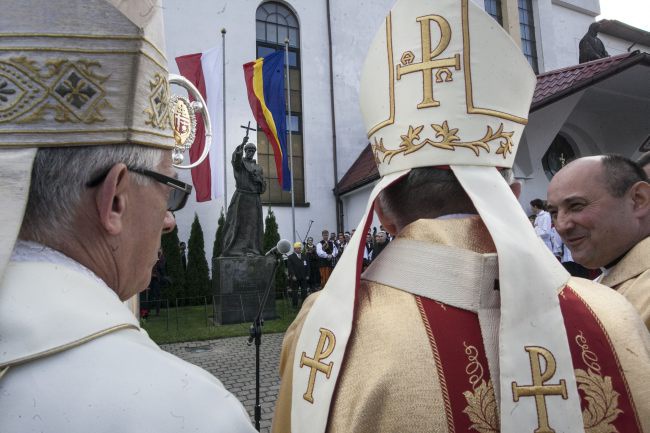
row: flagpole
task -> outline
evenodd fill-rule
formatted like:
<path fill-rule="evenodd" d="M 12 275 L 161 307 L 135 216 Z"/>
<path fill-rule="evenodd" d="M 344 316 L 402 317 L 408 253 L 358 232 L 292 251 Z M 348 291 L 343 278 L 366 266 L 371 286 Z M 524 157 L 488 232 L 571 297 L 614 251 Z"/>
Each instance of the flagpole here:
<path fill-rule="evenodd" d="M 222 119 L 223 125 L 222 124 L 223 138 L 223 160 L 224 164 L 223 175 L 224 197 L 224 204 L 223 208 L 227 211 L 228 206 L 227 181 L 227 176 L 226 172 L 227 168 L 226 136 L 226 84 L 225 61 L 225 42 L 226 28 L 221 28 L 222 40 L 222 107 L 223 115 Z"/>
<path fill-rule="evenodd" d="M 295 207 L 294 184 L 293 156 L 292 147 L 291 120 L 291 105 L 290 86 L 289 63 L 289 38 L 285 38 L 285 62 L 287 81 L 287 98 L 289 117 L 288 115 L 289 126 L 286 128 L 289 140 L 290 175 L 291 179 L 291 198 L 292 220 L 292 237 L 294 242 L 296 241 L 295 216 Z"/>

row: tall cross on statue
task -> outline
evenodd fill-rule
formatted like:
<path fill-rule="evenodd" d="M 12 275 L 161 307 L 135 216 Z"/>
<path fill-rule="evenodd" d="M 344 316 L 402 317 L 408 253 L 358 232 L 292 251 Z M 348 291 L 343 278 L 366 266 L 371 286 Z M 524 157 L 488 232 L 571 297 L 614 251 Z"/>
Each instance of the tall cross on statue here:
<path fill-rule="evenodd" d="M 248 121 L 248 125 L 246 126 L 241 125 L 240 127 L 244 129 L 246 129 L 246 137 L 248 137 L 249 133 L 249 131 L 255 131 L 258 129 L 250 127 L 250 121 Z"/>

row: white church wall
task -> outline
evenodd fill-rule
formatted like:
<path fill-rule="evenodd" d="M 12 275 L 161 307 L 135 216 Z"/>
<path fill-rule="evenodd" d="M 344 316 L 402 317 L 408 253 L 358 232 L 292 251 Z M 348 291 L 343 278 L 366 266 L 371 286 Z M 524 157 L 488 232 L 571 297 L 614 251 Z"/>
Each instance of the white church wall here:
<path fill-rule="evenodd" d="M 333 41 L 332 48 L 334 75 L 334 92 L 335 98 L 338 174 L 340 179 L 350 167 L 367 144 L 368 140 L 359 105 L 359 85 L 362 66 L 368 49 L 376 32 L 395 0 L 361 0 L 353 2 L 346 0 L 330 0 Z"/>
<path fill-rule="evenodd" d="M 165 0 L 165 15 L 167 51 L 170 72 L 178 73 L 174 58 L 181 55 L 202 52 L 222 44 L 221 29 L 226 27 L 226 148 L 228 197 L 232 196 L 235 186 L 230 159 L 234 148 L 240 143 L 244 133 L 240 126 L 254 120 L 249 106 L 242 67 L 244 63 L 254 60 L 256 55 L 255 14 L 260 2 L 251 0 L 220 0 L 209 2 L 194 0 Z M 305 185 L 305 199 L 309 207 L 296 207 L 296 231 L 303 237 L 311 218 L 315 220 L 314 226 L 335 226 L 335 209 L 332 191 L 334 180 L 332 171 L 331 120 L 329 100 L 329 69 L 325 3 L 317 0 L 301 0 L 292 2 L 282 2 L 295 12 L 300 24 L 301 42 L 302 97 Z M 224 200 L 195 203 L 193 196 L 184 210 L 177 214 L 180 240 L 188 240 L 194 212 L 198 213 L 204 232 L 206 255 L 210 257 L 220 209 L 224 206 Z M 281 237 L 293 240 L 291 217 L 291 207 L 273 206 Z M 221 137 L 221 123 L 214 125 L 216 136 Z M 190 180 L 189 172 L 179 174 L 183 180 Z"/>
<path fill-rule="evenodd" d="M 370 194 L 377 182 L 376 181 L 341 197 L 344 208 L 344 228 L 346 231 L 350 231 L 357 228 L 357 227 L 364 215 Z M 379 227 L 380 224 L 378 218 L 373 214 L 373 221 L 370 227 L 374 226 Z"/>
<path fill-rule="evenodd" d="M 622 39 L 603 33 L 599 33 L 598 36 L 603 43 L 607 52 L 612 56 L 627 53 L 625 52 L 638 50 L 642 52 L 650 53 L 650 46 L 639 44 L 634 44 L 630 41 Z"/>
<path fill-rule="evenodd" d="M 535 20 L 540 73 L 573 65 L 578 64 L 578 43 L 587 31 L 590 24 L 595 21 L 595 17 L 600 13 L 598 0 L 574 0 L 568 1 L 546 0 L 541 0 L 532 3 L 535 14 Z"/>
<path fill-rule="evenodd" d="M 516 177 L 522 184 L 522 192 L 519 200 L 527 215 L 531 213 L 529 202 L 536 198 L 546 199 L 546 191 L 548 184 L 548 179 L 542 165 L 542 159 L 556 135 L 560 132 L 566 119 L 570 117 L 572 112 L 582 97 L 582 91 L 555 103 L 534 112 L 529 117 L 529 122 L 525 130 L 524 136 L 519 145 L 519 150 L 516 156 L 514 167 L 514 173 Z"/>

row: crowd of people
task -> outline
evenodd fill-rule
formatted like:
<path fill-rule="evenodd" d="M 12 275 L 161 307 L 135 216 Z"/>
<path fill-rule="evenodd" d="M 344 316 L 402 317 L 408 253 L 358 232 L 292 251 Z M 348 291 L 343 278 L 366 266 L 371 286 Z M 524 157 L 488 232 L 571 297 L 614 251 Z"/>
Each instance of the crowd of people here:
<path fill-rule="evenodd" d="M 337 232 L 325 229 L 321 231 L 322 239 L 315 244 L 313 237 L 307 237 L 305 243 L 299 242 L 294 243 L 292 252 L 286 256 L 286 268 L 289 276 L 292 304 L 296 308 L 308 295 L 317 291 L 324 287 L 350 241 L 356 230 Z M 393 238 L 381 225 L 378 230 L 376 226 L 367 232 L 363 249 L 363 266 L 364 270 L 376 258 Z"/>

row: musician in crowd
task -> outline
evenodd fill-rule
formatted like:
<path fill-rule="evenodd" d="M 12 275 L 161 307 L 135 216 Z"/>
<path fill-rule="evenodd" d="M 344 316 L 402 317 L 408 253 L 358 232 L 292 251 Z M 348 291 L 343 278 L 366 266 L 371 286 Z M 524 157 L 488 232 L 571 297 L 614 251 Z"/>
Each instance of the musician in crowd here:
<path fill-rule="evenodd" d="M 331 238 L 328 230 L 322 230 L 322 240 L 316 246 L 316 251 L 319 258 L 319 270 L 321 282 L 321 287 L 324 287 L 334 267 L 338 251 L 334 239 Z"/>

